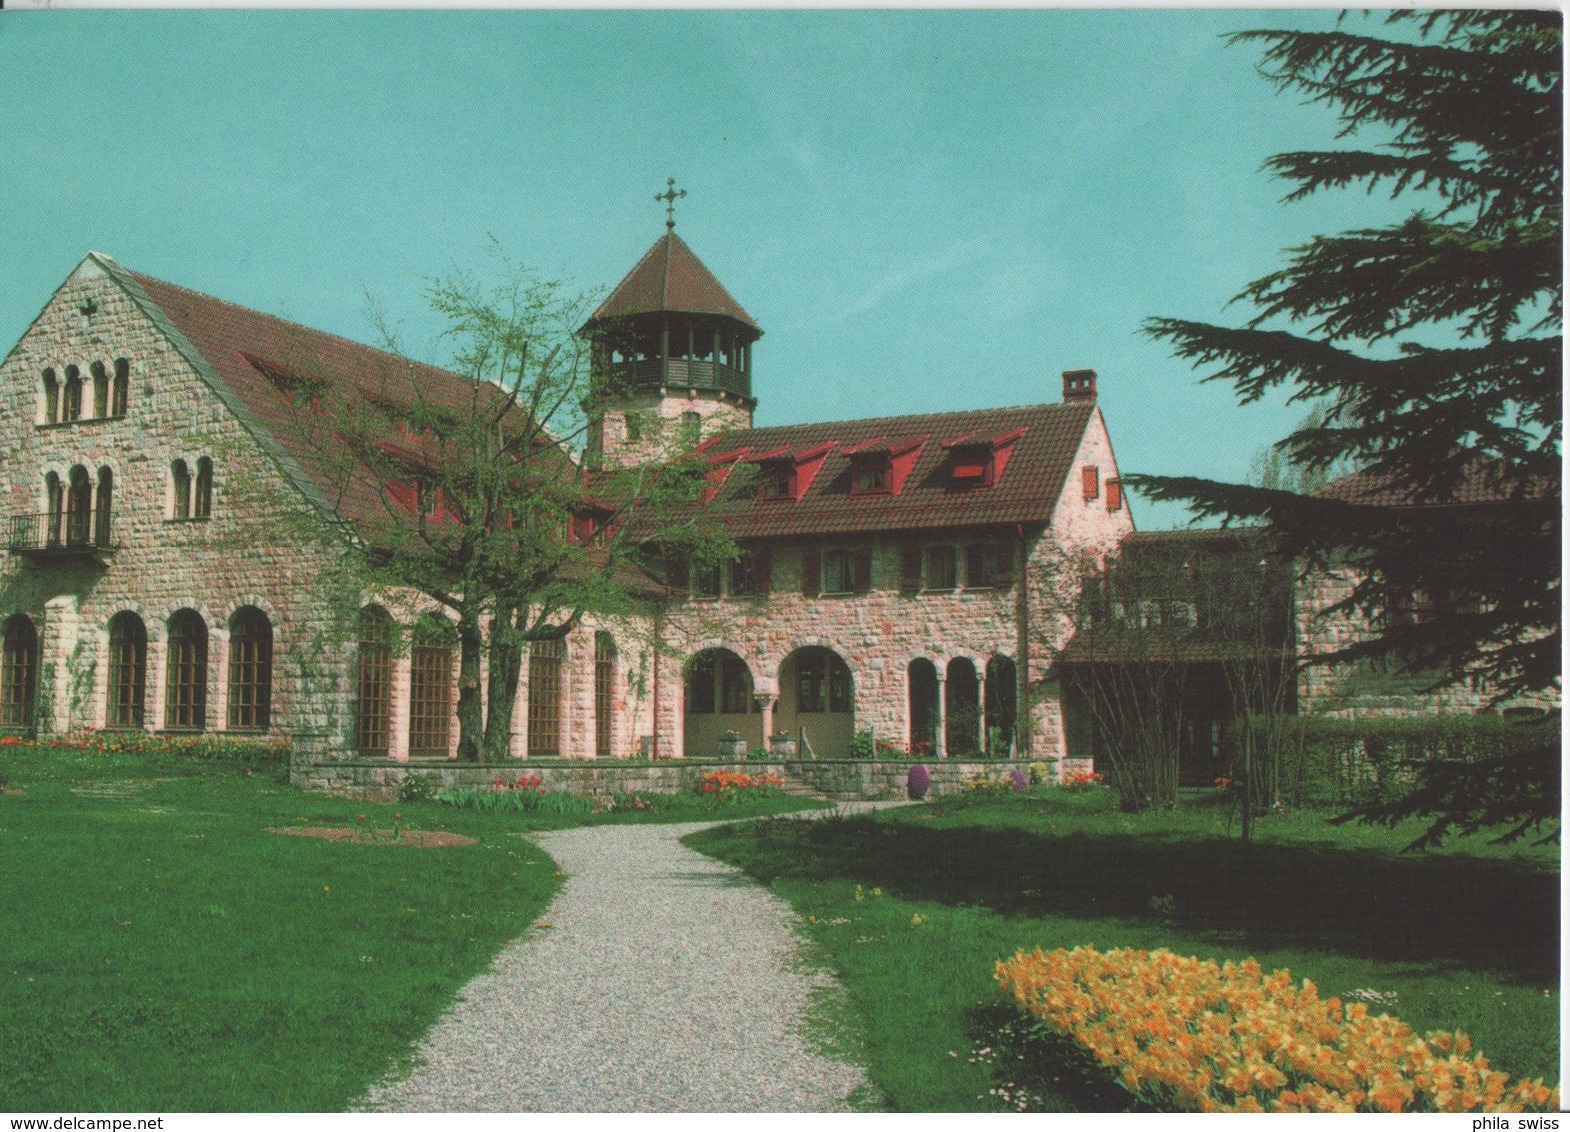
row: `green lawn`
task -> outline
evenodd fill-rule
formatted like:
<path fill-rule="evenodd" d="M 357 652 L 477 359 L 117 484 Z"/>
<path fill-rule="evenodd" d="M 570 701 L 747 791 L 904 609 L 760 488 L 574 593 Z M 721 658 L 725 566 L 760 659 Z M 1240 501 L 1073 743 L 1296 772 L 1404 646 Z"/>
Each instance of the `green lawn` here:
<path fill-rule="evenodd" d="M 341 1110 L 401 1060 L 468 979 L 483 971 L 503 944 L 528 930 L 560 884 L 552 860 L 516 833 L 596 821 L 697 820 L 804 805 L 794 798 L 711 811 L 679 806 L 657 814 L 581 816 L 474 812 L 428 802 L 376 806 L 302 793 L 282 783 L 280 767 L 197 762 L 167 755 L 87 754 L 73 749 L 0 746 L 0 1111 L 234 1111 Z M 270 834 L 267 829 L 293 825 L 449 830 L 479 839 L 473 846 L 433 849 L 344 843 Z"/>
<path fill-rule="evenodd" d="M 1207 958 L 1255 956 L 1266 966 L 1313 979 L 1326 996 L 1374 991 L 1373 1010 L 1391 1012 L 1421 1030 L 1463 1027 L 1498 1068 L 1558 1082 L 1559 847 L 1491 848 L 1473 838 L 1421 857 L 1398 851 L 1417 831 L 1328 825 L 1321 814 L 1262 818 L 1253 847 L 1227 836 L 1227 810 L 1220 802 L 1197 798 L 1175 812 L 1130 816 L 1117 811 L 1109 790 L 1080 795 L 1054 791 L 899 808 L 872 817 L 811 823 L 768 821 L 704 831 L 687 839 L 695 847 L 741 866 L 795 906 L 844 982 L 873 1077 L 890 1107 L 911 1112 L 1002 1108 L 989 1090 L 1021 1078 L 1025 1068 L 976 1051 L 1018 1046 L 998 1041 L 999 1003 L 991 965 L 1022 947 L 1166 948 Z M 1106 1107 L 1107 1097 L 1046 1065 L 1028 1073 L 1038 1108 Z"/>

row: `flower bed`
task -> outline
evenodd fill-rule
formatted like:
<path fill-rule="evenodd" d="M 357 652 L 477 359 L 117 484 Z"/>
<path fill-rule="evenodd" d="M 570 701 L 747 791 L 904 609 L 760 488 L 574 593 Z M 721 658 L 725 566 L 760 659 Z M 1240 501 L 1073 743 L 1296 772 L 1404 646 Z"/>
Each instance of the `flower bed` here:
<path fill-rule="evenodd" d="M 126 754 L 148 756 L 171 756 L 205 761 L 234 762 L 245 764 L 280 764 L 287 760 L 290 748 L 288 740 L 262 734 L 240 737 L 212 734 L 171 735 L 136 731 L 102 730 L 46 739 L 36 739 L 15 735 L 0 736 L 0 746 L 75 750 L 90 755 Z"/>
<path fill-rule="evenodd" d="M 782 776 L 772 773 L 752 774 L 721 769 L 704 771 L 693 786 L 694 792 L 722 801 L 728 801 L 749 793 L 753 794 L 773 792 L 780 792 L 784 781 Z"/>
<path fill-rule="evenodd" d="M 1558 1107 L 1559 1092 L 1538 1081 L 1513 1082 L 1473 1052 L 1465 1034 L 1436 1032 L 1420 1038 L 1408 1025 L 1387 1014 L 1369 1015 L 1367 1005 L 1320 998 L 1312 982 L 1295 985 L 1284 969 L 1265 976 L 1255 959 L 1218 965 L 1164 951 L 1115 950 L 1103 953 L 1087 946 L 1069 950 L 1022 952 L 995 967 L 997 981 L 1027 1015 L 1074 1044 L 1140 1102 L 1171 1111 L 1368 1111 L 1401 1112 L 1526 1111 Z"/>

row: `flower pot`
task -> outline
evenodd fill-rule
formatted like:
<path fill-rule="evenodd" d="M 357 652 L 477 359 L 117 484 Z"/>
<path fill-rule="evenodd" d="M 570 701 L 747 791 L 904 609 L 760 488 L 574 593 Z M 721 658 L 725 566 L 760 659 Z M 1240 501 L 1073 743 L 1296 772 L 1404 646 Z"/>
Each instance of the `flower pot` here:
<path fill-rule="evenodd" d="M 797 757 L 798 747 L 798 740 L 795 734 L 782 733 L 772 736 L 770 743 L 771 753 L 775 759 L 793 760 Z"/>
<path fill-rule="evenodd" d="M 723 760 L 736 761 L 744 761 L 747 755 L 748 744 L 745 738 L 729 739 L 723 737 L 717 740 L 718 757 Z"/>

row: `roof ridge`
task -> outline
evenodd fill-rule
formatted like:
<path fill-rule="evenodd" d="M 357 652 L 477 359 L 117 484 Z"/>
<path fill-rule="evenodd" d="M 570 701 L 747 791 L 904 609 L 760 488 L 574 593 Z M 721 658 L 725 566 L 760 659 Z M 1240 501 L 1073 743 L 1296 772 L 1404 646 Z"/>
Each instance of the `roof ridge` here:
<path fill-rule="evenodd" d="M 839 425 L 863 425 L 890 422 L 927 420 L 936 417 L 971 416 L 1001 413 L 1015 413 L 1028 411 L 1094 408 L 1094 402 L 1086 401 L 1042 402 L 1022 405 L 950 410 L 938 410 L 934 412 L 881 417 L 847 418 L 833 420 L 800 422 L 776 425 L 762 425 L 747 429 L 739 429 L 735 432 L 758 432 L 809 427 L 825 427 Z"/>
<path fill-rule="evenodd" d="M 396 361 L 423 369 L 435 371 L 463 381 L 479 384 L 490 384 L 434 364 L 413 359 L 384 348 L 375 346 L 252 307 L 237 303 L 230 300 L 139 272 L 117 263 L 120 268 L 141 282 L 149 282 L 294 328 L 316 336 L 332 339 L 359 350 L 370 351 Z M 263 360 L 279 362 L 284 360 L 268 358 Z"/>

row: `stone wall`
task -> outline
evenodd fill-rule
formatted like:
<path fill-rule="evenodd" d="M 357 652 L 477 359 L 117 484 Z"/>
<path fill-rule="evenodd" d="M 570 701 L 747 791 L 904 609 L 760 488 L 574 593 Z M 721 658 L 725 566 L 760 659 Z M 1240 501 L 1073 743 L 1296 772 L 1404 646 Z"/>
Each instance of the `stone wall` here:
<path fill-rule="evenodd" d="M 561 760 L 530 760 L 526 763 L 474 764 L 356 760 L 313 763 L 298 759 L 291 764 L 291 785 L 337 795 L 383 800 L 394 799 L 405 776 L 421 776 L 437 789 L 490 788 L 498 778 L 511 784 L 522 774 L 539 775 L 546 790 L 602 799 L 617 793 L 675 793 L 691 789 L 703 773 L 718 766 L 753 774 L 776 773 L 793 782 L 838 799 L 891 800 L 905 798 L 911 761 L 895 760 L 753 761 L 723 764 L 694 760 L 649 762 Z M 1021 762 L 943 760 L 923 763 L 931 775 L 930 797 L 962 791 L 966 780 L 977 775 L 1000 779 L 1016 768 L 1028 770 Z"/>

